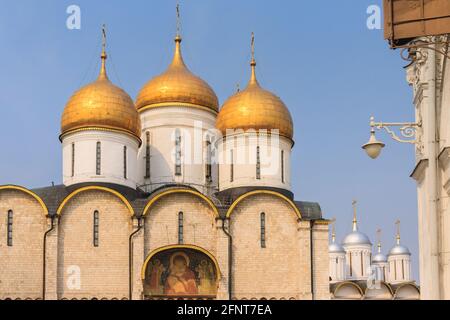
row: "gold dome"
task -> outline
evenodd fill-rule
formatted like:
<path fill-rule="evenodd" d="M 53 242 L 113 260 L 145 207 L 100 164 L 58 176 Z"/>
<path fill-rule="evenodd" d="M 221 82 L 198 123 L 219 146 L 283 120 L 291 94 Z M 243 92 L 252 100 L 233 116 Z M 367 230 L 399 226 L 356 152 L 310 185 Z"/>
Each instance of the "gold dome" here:
<path fill-rule="evenodd" d="M 216 128 L 221 131 L 225 136 L 227 129 L 238 130 L 262 130 L 266 129 L 268 132 L 274 129 L 278 129 L 280 135 L 293 140 L 293 121 L 289 110 L 279 97 L 261 87 L 258 82 L 256 76 L 256 61 L 252 59 L 251 68 L 252 66 L 252 73 L 250 81 L 246 89 L 230 97 L 224 104 L 218 116 L 216 124 Z"/>
<path fill-rule="evenodd" d="M 172 62 L 166 71 L 162 74 L 154 78 L 144 85 L 137 97 L 136 106 L 139 111 L 154 107 L 163 106 L 172 103 L 178 103 L 190 106 L 204 108 L 217 112 L 219 106 L 218 99 L 212 88 L 203 80 L 195 75 L 188 69 L 183 60 L 181 52 L 181 36 L 175 37 L 175 54 Z"/>
<path fill-rule="evenodd" d="M 139 139 L 141 134 L 141 126 L 139 114 L 136 110 L 132 99 L 125 91 L 111 83 L 106 74 L 106 62 L 107 56 L 104 50 L 101 57 L 102 63 L 100 74 L 97 80 L 75 92 L 66 105 L 62 116 L 61 125 L 61 136 L 74 131 L 87 129 L 120 131 L 134 136 Z"/>

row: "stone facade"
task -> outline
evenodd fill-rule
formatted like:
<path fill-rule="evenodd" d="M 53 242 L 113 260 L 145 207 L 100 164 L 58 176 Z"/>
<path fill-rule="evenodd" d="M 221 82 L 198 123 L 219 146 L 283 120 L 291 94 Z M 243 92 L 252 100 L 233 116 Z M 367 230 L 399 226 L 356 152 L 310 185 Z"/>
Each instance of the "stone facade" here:
<path fill-rule="evenodd" d="M 144 299 L 142 272 L 144 262 L 153 252 L 172 247 L 191 247 L 206 252 L 216 259 L 220 275 L 215 299 L 252 299 L 329 299 L 328 262 L 328 225 L 326 220 L 313 220 L 302 216 L 298 206 L 292 201 L 276 192 L 260 191 L 255 190 L 234 201 L 232 206 L 221 206 L 200 193 L 191 189 L 180 187 L 163 190 L 156 194 L 139 197 L 104 186 L 89 185 L 69 189 L 61 186 L 32 191 L 12 186 L 5 186 L 0 189 L 0 234 L 7 234 L 7 216 L 9 209 L 14 212 L 12 246 L 7 246 L 6 237 L 0 243 L 1 264 L 0 289 L 0 299 L 130 299 Z M 94 246 L 94 214 L 99 212 L 98 246 Z M 261 212 L 265 213 L 265 248 L 261 246 Z M 178 221 L 180 211 L 183 213 L 183 235 L 180 241 Z M 43 281 L 44 235 L 46 240 L 45 287 Z M 129 250 L 130 236 L 132 245 L 131 256 Z"/>
<path fill-rule="evenodd" d="M 416 166 L 410 176 L 417 181 L 418 207 L 419 246 L 420 257 L 419 264 L 422 299 L 450 299 L 450 239 L 447 231 L 450 225 L 448 199 L 450 192 L 449 147 L 450 93 L 450 66 L 444 54 L 448 54 L 448 36 L 439 36 L 435 37 L 414 39 L 430 43 L 431 50 L 421 46 L 410 51 L 412 62 L 406 69 L 408 82 L 412 88 L 414 108 L 417 122 L 420 126 L 417 131 L 416 156 Z"/>

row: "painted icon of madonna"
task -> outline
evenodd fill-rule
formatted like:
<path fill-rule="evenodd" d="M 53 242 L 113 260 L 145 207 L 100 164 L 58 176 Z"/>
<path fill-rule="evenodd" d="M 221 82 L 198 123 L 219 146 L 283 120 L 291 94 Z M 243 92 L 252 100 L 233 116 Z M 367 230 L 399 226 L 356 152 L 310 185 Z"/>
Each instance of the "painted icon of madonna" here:
<path fill-rule="evenodd" d="M 200 297 L 211 298 L 216 296 L 217 292 L 217 279 L 218 273 L 216 265 L 208 255 L 200 251 L 192 249 L 169 249 L 157 253 L 148 259 L 146 266 L 144 284 L 144 295 L 152 297 Z"/>

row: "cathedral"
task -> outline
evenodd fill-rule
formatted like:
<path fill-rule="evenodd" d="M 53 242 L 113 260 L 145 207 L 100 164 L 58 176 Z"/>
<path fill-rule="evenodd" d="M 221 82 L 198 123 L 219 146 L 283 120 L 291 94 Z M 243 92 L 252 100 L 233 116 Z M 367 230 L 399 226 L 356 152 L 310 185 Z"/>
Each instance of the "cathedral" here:
<path fill-rule="evenodd" d="M 375 255 L 372 254 L 372 244 L 368 236 L 358 229 L 356 210 L 356 201 L 353 201 L 354 215 L 352 223 L 352 231 L 344 237 L 342 244 L 337 243 L 335 229 L 333 224 L 331 241 L 329 248 L 329 255 L 330 287 L 331 299 L 348 300 L 420 300 L 420 289 L 412 278 L 411 261 L 411 253 L 407 247 L 401 244 L 400 231 L 400 221 L 396 221 L 397 227 L 396 241 L 386 257 L 382 252 L 382 246 L 379 238 Z M 376 231 L 380 234 L 381 230 Z"/>
<path fill-rule="evenodd" d="M 328 248 L 328 220 L 324 219 L 317 203 L 295 200 L 291 188 L 291 150 L 293 146 L 293 121 L 286 105 L 274 94 L 262 88 L 257 79 L 254 53 L 251 63 L 251 76 L 247 87 L 231 96 L 220 109 L 217 96 L 208 84 L 189 70 L 182 57 L 182 37 L 178 34 L 175 39 L 173 60 L 164 73 L 155 77 L 143 86 L 134 102 L 128 94 L 109 80 L 107 73 L 106 37 L 105 32 L 100 71 L 97 79 L 74 93 L 67 103 L 62 114 L 60 139 L 63 159 L 63 184 L 30 190 L 19 186 L 8 185 L 0 187 L 0 233 L 7 235 L 0 243 L 0 299 L 232 299 L 329 299 Z"/>
<path fill-rule="evenodd" d="M 166 71 L 143 85 L 135 101 L 123 90 L 112 83 L 107 76 L 106 36 L 104 32 L 100 71 L 97 80 L 77 90 L 68 101 L 62 113 L 60 138 L 63 161 L 63 184 L 34 189 L 13 185 L 0 186 L 0 234 L 6 235 L 0 242 L 0 299 L 87 300 L 235 299 L 240 300 L 391 299 L 396 298 L 417 298 L 418 288 L 411 282 L 409 251 L 398 242 L 387 258 L 380 253 L 372 257 L 372 244 L 366 236 L 357 230 L 356 213 L 352 233 L 346 237 L 342 245 L 336 244 L 334 231 L 329 245 L 329 220 L 323 217 L 319 203 L 296 200 L 291 190 L 291 151 L 294 146 L 294 125 L 289 110 L 279 97 L 263 88 L 257 80 L 253 38 L 249 81 L 246 88 L 235 93 L 220 108 L 217 96 L 208 84 L 189 70 L 182 57 L 182 37 L 176 34 L 173 59 Z M 377 278 L 382 285 L 381 294 L 365 285 L 369 276 L 364 269 L 372 263 L 377 266 Z M 392 269 L 402 265 L 403 271 L 393 276 Z M 410 284 L 399 295 L 399 287 Z"/>

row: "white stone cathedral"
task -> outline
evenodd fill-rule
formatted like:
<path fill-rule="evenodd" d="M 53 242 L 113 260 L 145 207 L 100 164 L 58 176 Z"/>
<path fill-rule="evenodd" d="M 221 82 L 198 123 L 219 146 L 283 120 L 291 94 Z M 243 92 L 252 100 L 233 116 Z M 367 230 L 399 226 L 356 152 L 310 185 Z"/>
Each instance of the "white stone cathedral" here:
<path fill-rule="evenodd" d="M 107 74 L 106 35 L 101 56 L 100 74 L 96 80 L 76 91 L 67 103 L 62 114 L 60 139 L 63 157 L 62 185 L 31 189 L 14 185 L 0 186 L 0 233 L 5 235 L 0 242 L 0 299 L 279 299 L 306 300 L 330 298 L 328 263 L 328 220 L 323 219 L 319 203 L 296 201 L 291 190 L 291 155 L 294 127 L 289 110 L 279 97 L 261 87 L 256 76 L 256 61 L 253 53 L 250 82 L 246 88 L 233 94 L 220 108 L 217 96 L 208 84 L 189 70 L 182 57 L 181 48 L 182 38 L 177 34 L 173 60 L 165 72 L 145 83 L 134 102 L 128 94 L 109 80 Z"/>
<path fill-rule="evenodd" d="M 420 290 L 412 278 L 411 263 L 411 254 L 408 248 L 400 243 L 400 237 L 399 220 L 397 224 L 398 229 L 395 244 L 391 249 L 387 257 L 382 252 L 381 242 L 379 239 L 374 256 L 372 244 L 368 236 L 358 229 L 356 214 L 356 202 L 354 202 L 354 216 L 352 224 L 352 231 L 344 237 L 342 244 L 336 243 L 336 235 L 334 225 L 332 231 L 332 238 L 329 248 L 330 289 L 332 299 L 353 300 L 371 299 L 386 300 L 420 300 Z"/>

